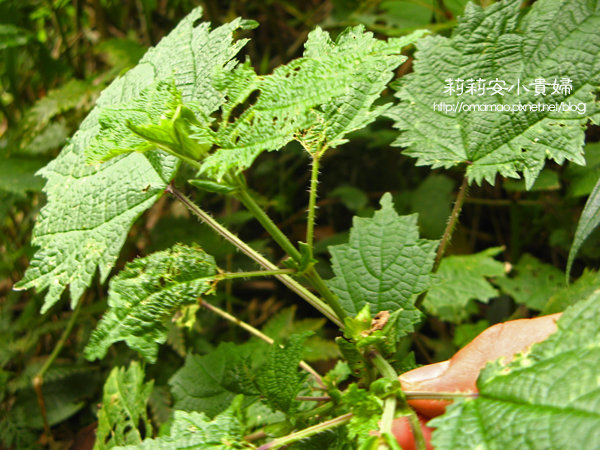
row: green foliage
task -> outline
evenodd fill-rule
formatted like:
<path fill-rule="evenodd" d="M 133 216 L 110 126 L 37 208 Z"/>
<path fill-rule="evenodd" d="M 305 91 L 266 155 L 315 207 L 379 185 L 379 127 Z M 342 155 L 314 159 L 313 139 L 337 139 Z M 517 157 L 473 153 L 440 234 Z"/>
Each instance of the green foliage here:
<path fill-rule="evenodd" d="M 552 265 L 542 263 L 537 258 L 525 253 L 511 271 L 515 276 L 508 278 L 498 278 L 495 282 L 504 292 L 512 296 L 517 303 L 538 311 L 544 309 L 547 301 L 555 292 L 564 287 L 564 273 Z"/>
<path fill-rule="evenodd" d="M 347 314 L 354 316 L 368 303 L 373 314 L 383 310 L 394 311 L 401 308 L 404 332 L 408 334 L 421 315 L 414 305 L 414 297 L 428 288 L 430 284 L 430 273 L 437 241 L 419 239 L 416 215 L 400 216 L 395 212 L 390 194 L 385 194 L 381 200 L 381 209 L 371 218 L 354 218 L 348 244 L 331 247 L 332 265 L 336 277 L 329 281 L 330 286 L 340 299 L 341 305 Z"/>
<path fill-rule="evenodd" d="M 279 67 L 270 76 L 258 77 L 248 64 L 238 66 L 231 74 L 220 77 L 216 83 L 229 99 L 229 103 L 223 107 L 221 124 L 214 138 L 217 150 L 203 161 L 201 171 L 208 176 L 219 180 L 230 171 L 239 172 L 249 167 L 262 150 L 278 150 L 293 139 L 299 140 L 306 148 L 314 150 L 341 145 L 346 142 L 345 135 L 355 130 L 365 127 L 386 110 L 388 106 L 372 106 L 393 76 L 393 70 L 407 58 L 399 54 L 402 48 L 412 43 L 424 34 L 420 32 L 401 38 L 393 38 L 386 42 L 376 39 L 360 25 L 346 30 L 333 43 L 328 33 L 318 28 L 309 34 L 303 57 Z M 231 124 L 228 120 L 232 109 L 247 100 L 253 91 L 259 91 L 258 99 Z"/>
<path fill-rule="evenodd" d="M 210 291 L 215 278 L 216 268 L 213 258 L 198 248 L 177 245 L 171 249 L 154 253 L 146 257 L 137 259 L 127 264 L 122 272 L 111 279 L 108 300 L 109 308 L 93 333 L 85 350 L 85 356 L 91 360 L 104 357 L 109 347 L 115 342 L 123 340 L 133 349 L 137 350 L 148 362 L 156 362 L 158 346 L 166 341 L 168 332 L 164 322 L 183 306 L 196 303 L 197 297 Z"/>
<path fill-rule="evenodd" d="M 583 299 L 587 298 L 599 289 L 600 283 L 600 272 L 590 270 L 586 270 L 575 282 L 562 288 L 549 298 L 542 311 L 542 314 L 550 314 L 563 311 L 568 307 L 578 302 Z"/>
<path fill-rule="evenodd" d="M 570 273 L 574 260 L 579 250 L 585 241 L 598 226 L 600 223 L 600 180 L 599 180 L 590 195 L 587 201 L 578 224 L 572 246 L 570 250 L 567 265 L 566 273 L 568 278 Z"/>
<path fill-rule="evenodd" d="M 248 448 L 243 442 L 243 420 L 240 411 L 241 396 L 234 400 L 229 408 L 211 421 L 202 413 L 179 411 L 175 411 L 169 434 L 155 439 L 146 439 L 139 445 L 129 445 L 125 447 L 116 447 L 122 450 L 147 449 L 152 450 L 160 449 L 171 450 L 196 448 L 210 450 L 224 450 Z"/>
<path fill-rule="evenodd" d="M 178 27 L 145 55 L 137 66 L 104 90 L 95 108 L 82 123 L 80 129 L 58 157 L 38 173 L 48 179 L 44 190 L 48 199 L 34 230 L 32 242 L 39 247 L 23 279 L 17 286 L 23 289 L 35 287 L 39 290 L 49 288 L 42 311 L 46 311 L 59 300 L 61 293 L 69 286 L 73 307 L 99 267 L 101 280 L 105 281 L 114 264 L 133 221 L 159 198 L 176 171 L 178 163 L 175 158 L 156 151 L 143 154 L 134 153 L 102 165 L 85 165 L 85 149 L 100 131 L 99 120 L 103 110 L 134 99 L 148 86 L 160 80 L 174 79 L 184 101 L 201 102 L 204 113 L 211 114 L 225 100 L 211 85 L 210 78 L 216 71 L 229 69 L 228 63 L 244 44 L 243 40 L 232 44 L 232 33 L 238 28 L 247 26 L 246 22 L 236 20 L 210 32 L 208 23 L 193 26 L 202 13 L 198 8 L 181 22 Z M 170 55 L 177 55 L 176 61 L 171 59 Z"/>
<path fill-rule="evenodd" d="M 264 351 L 264 344 L 246 343 L 238 346 L 228 342 L 221 343 L 214 351 L 202 356 L 189 354 L 184 364 L 169 381 L 175 402 L 174 406 L 177 410 L 201 412 L 212 418 L 224 411 L 235 397 L 240 394 L 245 394 L 243 404 L 249 404 L 258 398 L 258 392 L 253 383 L 254 375 L 257 364 L 257 358 L 252 358 L 257 352 Z"/>
<path fill-rule="evenodd" d="M 521 172 L 524 176 L 527 187 L 531 187 L 548 158 L 561 164 L 565 159 L 584 164 L 582 149 L 585 123 L 599 110 L 594 98 L 594 88 L 600 84 L 600 72 L 596 63 L 600 46 L 600 36 L 593 31 L 599 25 L 600 17 L 595 3 L 581 0 L 566 3 L 559 0 L 536 1 L 527 14 L 522 13 L 521 0 L 503 0 L 484 9 L 470 3 L 451 37 L 434 36 L 425 38 L 417 44 L 413 73 L 404 77 L 397 95 L 401 102 L 388 113 L 402 133 L 395 144 L 406 148 L 405 154 L 418 158 L 416 164 L 447 168 L 467 163 L 466 172 L 469 180 L 479 183 L 484 179 L 494 185 L 496 175 L 518 178 Z M 549 82 L 568 76 L 572 81 L 572 90 L 568 93 L 549 93 L 543 100 L 545 104 L 584 104 L 586 113 L 551 111 L 529 111 L 505 112 L 461 109 L 463 103 L 478 105 L 505 105 L 536 103 L 541 99 L 530 84 L 541 77 Z M 498 79 L 508 87 L 520 84 L 530 91 L 516 93 L 517 87 L 499 94 L 451 96 L 443 92 L 447 79 L 476 80 L 480 78 L 488 83 Z M 456 111 L 434 111 L 434 102 L 456 107 Z"/>
<path fill-rule="evenodd" d="M 148 418 L 146 407 L 153 388 L 153 380 L 144 384 L 144 372 L 139 363 L 133 361 L 128 368 L 116 367 L 112 370 L 104 386 L 101 408 L 98 412 L 98 427 L 96 431 L 96 441 L 94 449 L 99 450 L 111 448 L 121 445 L 140 444 L 143 438 L 141 427 L 146 435 L 152 434 L 152 426 Z"/>
<path fill-rule="evenodd" d="M 498 291 L 486 279 L 490 277 L 499 278 L 504 276 L 504 265 L 493 258 L 502 251 L 502 247 L 496 247 L 471 255 L 455 255 L 444 258 L 441 263 L 438 271 L 435 275 L 433 286 L 429 289 L 424 305 L 428 312 L 444 320 L 457 323 L 469 317 L 474 311 L 473 299 L 485 303 L 498 295 Z"/>
<path fill-rule="evenodd" d="M 0 191 L 3 191 L 19 195 L 23 195 L 28 192 L 41 190 L 43 185 L 43 180 L 35 175 L 35 172 L 45 164 L 46 160 L 17 158 L 9 158 L 11 159 L 2 160 L 0 166 Z"/>
<path fill-rule="evenodd" d="M 481 373 L 478 382 L 479 397 L 458 402 L 450 406 L 446 414 L 430 423 L 435 429 L 433 443 L 439 449 L 469 449 L 479 447 L 504 448 L 586 448 L 595 446 L 600 438 L 600 415 L 597 408 L 600 392 L 600 382 L 597 376 L 600 358 L 600 325 L 596 319 L 600 313 L 600 297 L 595 294 L 566 311 L 558 323 L 559 330 L 543 342 L 532 347 L 530 351 L 519 356 L 507 366 L 497 363 L 488 365 Z"/>
<path fill-rule="evenodd" d="M 282 346 L 275 344 L 270 347 L 265 363 L 261 367 L 256 376 L 256 386 L 271 408 L 282 411 L 286 413 L 297 407 L 295 399 L 306 379 L 306 373 L 299 372 L 298 365 L 301 361 L 304 341 L 312 332 L 306 332 L 290 336 L 289 340 Z"/>

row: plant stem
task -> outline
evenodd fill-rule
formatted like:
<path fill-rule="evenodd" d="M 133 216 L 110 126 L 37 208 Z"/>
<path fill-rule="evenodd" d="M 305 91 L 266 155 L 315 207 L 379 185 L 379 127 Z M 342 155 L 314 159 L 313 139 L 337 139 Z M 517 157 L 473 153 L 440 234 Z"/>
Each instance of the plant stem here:
<path fill-rule="evenodd" d="M 255 336 L 272 345 L 274 344 L 274 340 L 249 324 L 240 320 L 240 319 L 207 302 L 200 298 L 199 302 L 201 306 L 203 306 L 216 314 L 237 325 Z M 312 375 L 315 380 L 324 391 L 326 387 L 319 373 L 304 361 L 300 361 L 299 366 L 308 373 Z"/>
<path fill-rule="evenodd" d="M 467 194 L 468 188 L 468 180 L 466 176 L 464 176 L 455 202 L 438 248 L 436 254 L 432 271 L 433 273 L 437 272 L 443 256 L 457 224 L 459 216 Z M 425 292 L 418 297 L 415 303 L 416 308 L 420 309 L 426 297 L 427 293 Z"/>
<path fill-rule="evenodd" d="M 226 280 L 244 278 L 258 277 L 267 276 L 272 276 L 284 274 L 292 274 L 297 271 L 294 269 L 280 269 L 276 270 L 261 270 L 257 271 L 237 272 L 232 272 L 220 273 L 215 276 L 215 279 L 220 280 Z"/>
<path fill-rule="evenodd" d="M 196 205 L 182 193 L 173 186 L 171 184 L 165 189 L 180 201 L 194 214 L 219 234 L 266 270 L 273 271 L 280 269 L 224 227 L 211 216 Z M 275 275 L 276 278 L 318 310 L 338 326 L 343 327 L 342 323 L 336 316 L 332 309 L 320 299 L 299 283 L 288 275 Z"/>
<path fill-rule="evenodd" d="M 311 153 L 312 159 L 312 164 L 309 195 L 308 214 L 307 222 L 306 239 L 307 246 L 310 253 L 310 257 L 312 258 L 313 251 L 314 231 L 315 215 L 317 191 L 319 168 L 319 164 L 321 153 L 317 152 Z"/>
<path fill-rule="evenodd" d="M 246 207 L 261 224 L 278 245 L 291 257 L 296 261 L 300 261 L 302 259 L 302 255 L 298 250 L 270 218 L 266 213 L 255 201 L 244 186 L 241 186 L 235 193 L 236 198 Z"/>
<path fill-rule="evenodd" d="M 380 427 L 380 433 L 391 433 L 394 416 L 398 401 L 396 396 L 384 398 L 384 410 Z M 401 407 L 410 411 L 409 420 L 413 436 L 418 450 L 426 450 L 425 440 L 417 417 L 415 412 L 406 403 Z M 394 368 L 389 363 L 379 352 L 374 352 L 372 362 L 381 374 L 384 377 L 396 380 L 398 375 Z M 384 444 L 383 448 L 387 448 L 387 444 Z"/>
<path fill-rule="evenodd" d="M 404 391 L 405 397 L 409 400 L 454 400 L 460 398 L 477 398 L 479 393 L 464 393 L 456 392 L 458 393 L 446 392 L 418 392 Z"/>
<path fill-rule="evenodd" d="M 67 339 L 70 335 L 75 324 L 83 303 L 83 298 L 80 298 L 61 336 L 57 342 L 49 356 L 42 367 L 33 378 L 32 383 L 35 390 L 43 421 L 44 429 L 44 433 L 49 440 L 51 437 L 49 423 L 48 423 L 45 403 L 42 389 L 44 376 L 55 360 L 64 346 Z"/>
<path fill-rule="evenodd" d="M 460 187 L 457 197 L 450 216 L 442 237 L 440 244 L 437 250 L 436 256 L 433 268 L 433 272 L 437 272 L 443 256 L 457 224 L 459 216 L 467 194 L 468 188 L 468 181 L 466 176 L 465 176 Z"/>
<path fill-rule="evenodd" d="M 263 227 L 273 238 L 282 249 L 296 262 L 300 263 L 302 259 L 302 255 L 298 250 L 256 202 L 249 193 L 243 180 L 237 180 L 238 188 L 235 195 L 238 199 L 254 216 L 260 222 Z M 337 320 L 338 326 L 343 329 L 342 323 L 346 315 L 337 298 L 312 266 L 305 271 L 304 276 L 323 297 L 334 312 L 339 320 Z"/>
<path fill-rule="evenodd" d="M 274 440 L 258 448 L 258 450 L 269 450 L 278 448 L 309 437 L 327 430 L 332 429 L 345 424 L 350 421 L 353 415 L 352 413 L 348 413 L 325 422 L 313 426 Z"/>

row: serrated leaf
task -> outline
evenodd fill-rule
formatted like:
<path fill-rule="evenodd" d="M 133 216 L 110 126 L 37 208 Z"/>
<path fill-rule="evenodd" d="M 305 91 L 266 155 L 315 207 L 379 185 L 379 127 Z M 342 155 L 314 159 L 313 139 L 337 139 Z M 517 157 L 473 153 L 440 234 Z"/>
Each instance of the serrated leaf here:
<path fill-rule="evenodd" d="M 598 407 L 600 400 L 600 324 L 597 319 L 600 312 L 600 294 L 595 294 L 566 311 L 558 322 L 558 331 L 543 342 L 535 345 L 527 352 L 518 356 L 507 367 L 497 363 L 488 365 L 482 372 L 477 383 L 480 397 L 459 402 L 449 407 L 445 415 L 428 424 L 436 428 L 433 437 L 433 444 L 436 449 L 511 448 L 595 448 L 600 439 L 600 414 Z"/>
<path fill-rule="evenodd" d="M 572 245 L 569 253 L 566 271 L 567 279 L 569 276 L 571 271 L 572 265 L 579 250 L 585 241 L 593 231 L 597 228 L 600 223 L 600 180 L 598 180 L 592 192 L 588 198 L 579 220 Z"/>
<path fill-rule="evenodd" d="M 153 450 L 168 450 L 189 449 L 193 448 L 207 450 L 229 450 L 233 448 L 242 448 L 243 436 L 244 429 L 242 423 L 240 409 L 241 398 L 237 398 L 228 409 L 211 421 L 202 413 L 179 411 L 175 411 L 169 435 L 153 439 L 145 439 L 140 445 L 130 445 L 126 447 L 117 447 L 117 449 L 124 450 L 144 449 Z"/>
<path fill-rule="evenodd" d="M 564 287 L 564 276 L 563 272 L 551 265 L 543 263 L 536 258 L 528 254 L 524 254 L 519 261 L 514 267 L 510 274 L 515 273 L 517 274 L 510 278 L 498 278 L 495 282 L 504 292 L 512 296 L 516 303 L 521 304 L 538 311 L 542 310 L 552 295 Z"/>
<path fill-rule="evenodd" d="M 468 306 L 473 299 L 486 303 L 489 299 L 498 296 L 498 291 L 488 282 L 487 277 L 504 277 L 504 265 L 492 258 L 502 251 L 502 247 L 495 247 L 470 255 L 456 255 L 444 257 L 435 276 L 435 282 L 428 292 L 423 305 L 429 313 L 443 320 L 457 323 L 469 317 L 471 310 Z"/>
<path fill-rule="evenodd" d="M 270 347 L 266 362 L 259 370 L 256 379 L 256 384 L 260 392 L 265 398 L 268 404 L 275 410 L 279 410 L 286 413 L 295 407 L 296 402 L 295 398 L 300 390 L 307 374 L 299 372 L 298 365 L 302 359 L 303 343 L 312 332 L 305 332 L 292 335 L 288 341 L 282 346 L 275 344 Z"/>
<path fill-rule="evenodd" d="M 58 301 L 63 291 L 69 286 L 72 306 L 76 303 L 99 268 L 101 282 L 106 279 L 117 258 L 132 223 L 160 197 L 177 170 L 177 159 L 155 150 L 144 154 L 133 153 L 101 165 L 86 166 L 84 151 L 99 131 L 99 118 L 103 108 L 112 107 L 136 98 L 142 90 L 158 80 L 174 79 L 184 101 L 199 102 L 207 115 L 216 110 L 224 100 L 209 82 L 216 71 L 230 69 L 229 62 L 246 42 L 243 40 L 233 43 L 232 33 L 237 29 L 246 26 L 246 22 L 237 19 L 210 32 L 209 23 L 196 24 L 201 15 L 201 9 L 196 9 L 180 22 L 178 26 L 154 48 L 150 49 L 137 66 L 104 90 L 96 106 L 82 123 L 79 130 L 57 158 L 38 173 L 48 179 L 44 190 L 49 201 L 41 212 L 33 232 L 33 244 L 39 247 L 24 277 L 17 285 L 21 289 L 34 287 L 40 290 L 49 288 L 42 311 L 46 311 Z"/>
<path fill-rule="evenodd" d="M 564 287 L 550 297 L 543 309 L 542 314 L 551 314 L 564 311 L 568 307 L 575 304 L 579 301 L 588 297 L 600 289 L 600 272 L 586 269 L 582 275 L 573 283 Z"/>
<path fill-rule="evenodd" d="M 381 419 L 382 409 L 382 401 L 375 395 L 363 389 L 358 388 L 356 383 L 352 383 L 346 390 L 342 399 L 343 404 L 349 408 L 354 414 L 346 426 L 349 438 L 356 441 L 360 446 L 370 436 L 370 432 L 378 429 L 378 423 Z"/>
<path fill-rule="evenodd" d="M 336 276 L 327 282 L 339 298 L 342 307 L 348 315 L 355 316 L 367 303 L 373 315 L 380 311 L 403 309 L 401 316 L 404 323 L 404 332 L 409 333 L 420 317 L 420 312 L 414 307 L 414 297 L 428 288 L 430 284 L 430 274 L 438 241 L 419 239 L 417 215 L 399 216 L 394 209 L 390 193 L 381 197 L 381 209 L 371 218 L 354 218 L 348 244 L 329 247 L 332 257 L 332 267 Z"/>
<path fill-rule="evenodd" d="M 98 427 L 96 431 L 96 440 L 94 449 L 99 450 L 112 448 L 118 445 L 137 444 L 141 443 L 143 436 L 139 428 L 143 426 L 143 432 L 147 435 L 152 434 L 152 426 L 148 418 L 146 409 L 148 401 L 153 389 L 153 380 L 144 384 L 144 373 L 139 363 L 134 361 L 130 364 L 129 368 L 115 367 L 111 372 L 104 386 L 103 393 L 102 405 L 98 413 Z"/>
<path fill-rule="evenodd" d="M 527 187 L 531 187 L 548 158 L 560 164 L 566 159 L 583 165 L 584 126 L 598 112 L 598 105 L 594 98 L 594 91 L 600 83 L 600 35 L 595 31 L 600 25 L 600 8 L 594 1 L 537 0 L 525 15 L 521 0 L 502 0 L 483 9 L 470 2 L 451 38 L 439 36 L 428 37 L 418 42 L 413 67 L 415 72 L 403 78 L 398 96 L 402 102 L 388 113 L 402 133 L 395 144 L 406 148 L 405 154 L 417 158 L 417 165 L 447 168 L 466 163 L 466 173 L 470 181 L 481 183 L 484 179 L 494 185 L 496 175 L 518 178 L 523 173 Z M 514 111 L 477 110 L 482 105 L 513 105 L 539 102 L 547 105 L 564 103 L 585 106 L 585 113 L 553 111 Z M 572 88 L 569 92 L 553 93 L 553 87 L 546 96 L 536 95 L 533 84 L 537 78 L 551 83 L 569 77 Z M 447 80 L 458 80 L 474 80 L 476 88 L 475 94 L 449 95 L 444 92 Z M 477 81 L 480 77 L 488 86 L 497 80 L 513 88 L 502 95 L 490 91 L 478 96 Z M 456 111 L 434 110 L 434 104 L 456 107 Z M 468 111 L 461 104 L 475 104 L 475 108 Z"/>
<path fill-rule="evenodd" d="M 275 69 L 271 75 L 258 78 L 248 64 L 241 66 L 229 76 L 219 78 L 216 83 L 230 99 L 230 104 L 223 107 L 223 120 L 219 129 L 216 142 L 218 149 L 204 160 L 201 171 L 207 176 L 219 180 L 230 170 L 238 172 L 250 166 L 256 157 L 263 151 L 277 150 L 295 138 L 312 148 L 338 146 L 346 141 L 344 137 L 349 132 L 362 128 L 384 112 L 387 106 L 372 106 L 392 77 L 394 69 L 407 58 L 400 54 L 402 47 L 413 42 L 425 32 L 416 32 L 409 36 L 390 39 L 386 42 L 375 39 L 372 33 L 365 32 L 362 25 L 344 31 L 334 43 L 326 32 L 319 28 L 309 34 L 303 57 Z M 258 100 L 231 123 L 227 120 L 233 107 L 245 101 L 253 90 L 259 92 Z"/>
<path fill-rule="evenodd" d="M 196 303 L 198 297 L 212 289 L 216 270 L 214 259 L 197 247 L 177 245 L 171 249 L 151 254 L 128 263 L 120 273 L 110 280 L 108 298 L 108 309 L 92 334 L 84 351 L 85 357 L 91 360 L 104 357 L 111 344 L 122 340 L 130 347 L 137 351 L 149 362 L 155 362 L 158 351 L 158 346 L 166 341 L 168 333 L 164 321 L 170 318 L 183 306 Z"/>
<path fill-rule="evenodd" d="M 203 356 L 188 354 L 184 366 L 177 371 L 169 381 L 175 402 L 174 408 L 178 410 L 202 412 L 209 417 L 213 417 L 225 410 L 234 398 L 241 393 L 245 395 L 243 404 L 247 405 L 258 398 L 258 392 L 253 383 L 256 366 L 256 362 L 252 360 L 252 356 L 263 347 L 250 343 L 239 345 L 223 342 L 213 351 Z"/>

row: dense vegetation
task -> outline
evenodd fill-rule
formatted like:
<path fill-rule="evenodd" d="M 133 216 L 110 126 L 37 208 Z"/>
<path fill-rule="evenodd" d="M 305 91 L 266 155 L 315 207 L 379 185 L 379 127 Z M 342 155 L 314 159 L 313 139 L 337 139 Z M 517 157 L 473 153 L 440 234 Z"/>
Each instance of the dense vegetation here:
<path fill-rule="evenodd" d="M 433 423 L 435 448 L 590 448 L 598 444 L 599 309 L 599 171 L 600 4 L 592 0 L 501 1 L 421 0 L 201 3 L 163 0 L 130 2 L 0 1 L 0 229 L 0 397 L 0 447 L 5 448 L 95 448 L 398 448 L 391 433 L 393 418 L 408 416 L 421 449 L 425 443 L 397 376 L 417 366 L 448 359 L 480 332 L 498 322 L 565 311 L 553 336 L 514 359 L 488 365 L 478 379 L 479 397 L 446 392 L 456 403 Z M 523 104 L 539 106 L 529 110 L 511 108 Z M 554 109 L 539 105 L 572 105 Z"/>

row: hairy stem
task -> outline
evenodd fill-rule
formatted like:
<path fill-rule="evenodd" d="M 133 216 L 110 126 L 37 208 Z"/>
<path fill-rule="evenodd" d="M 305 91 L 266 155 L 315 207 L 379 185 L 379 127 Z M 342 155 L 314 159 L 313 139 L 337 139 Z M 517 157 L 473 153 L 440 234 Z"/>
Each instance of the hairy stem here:
<path fill-rule="evenodd" d="M 302 260 L 302 255 L 286 236 L 259 205 L 255 201 L 248 191 L 244 181 L 237 179 L 238 189 L 235 195 L 261 224 L 266 231 L 271 235 L 276 242 L 294 261 L 299 262 Z M 311 284 L 323 297 L 329 306 L 336 313 L 338 320 L 338 325 L 343 329 L 343 320 L 346 315 L 340 304 L 338 299 L 329 288 L 313 267 L 309 267 L 303 275 Z"/>
<path fill-rule="evenodd" d="M 258 448 L 258 450 L 268 450 L 275 449 L 312 436 L 321 432 L 341 426 L 349 422 L 353 415 L 352 413 L 348 413 L 325 422 L 323 422 L 313 426 L 274 440 Z"/>
<path fill-rule="evenodd" d="M 249 324 L 241 320 L 217 307 L 201 299 L 199 301 L 200 305 L 206 308 L 225 319 L 233 323 L 264 341 L 272 345 L 274 344 L 274 340 Z M 326 390 L 326 387 L 319 373 L 304 361 L 300 361 L 299 366 L 311 375 L 322 389 Z"/>
<path fill-rule="evenodd" d="M 166 190 L 179 200 L 195 215 L 219 234 L 266 270 L 281 270 L 276 266 L 228 230 L 207 213 L 196 205 L 182 193 L 173 186 L 169 185 Z M 318 310 L 338 326 L 342 328 L 342 323 L 328 305 L 295 280 L 288 275 L 275 275 L 276 278 Z"/>
<path fill-rule="evenodd" d="M 449 243 L 458 221 L 459 216 L 467 194 L 468 188 L 468 181 L 466 176 L 465 176 L 460 187 L 457 197 L 450 216 L 442 237 L 440 244 L 437 250 L 436 256 L 433 268 L 433 272 L 437 271 L 441 262 L 441 260 Z"/>
<path fill-rule="evenodd" d="M 320 154 L 321 153 L 317 152 L 312 155 L 312 164 L 309 195 L 308 212 L 306 236 L 306 241 L 310 256 L 312 259 L 313 249 L 314 233 L 315 215 L 317 191 L 319 168 Z"/>
<path fill-rule="evenodd" d="M 272 276 L 286 274 L 292 274 L 297 271 L 294 269 L 279 269 L 275 270 L 262 270 L 256 271 L 236 272 L 232 272 L 220 273 L 215 276 L 215 279 L 220 280 L 226 280 L 244 278 L 258 277 L 267 276 Z"/>
<path fill-rule="evenodd" d="M 432 271 L 434 274 L 438 269 L 447 247 L 458 222 L 458 219 L 468 191 L 468 181 L 466 176 L 464 176 L 455 202 L 438 248 L 436 254 Z M 415 303 L 416 308 L 420 309 L 426 297 L 427 293 L 425 292 L 418 297 Z"/>
<path fill-rule="evenodd" d="M 46 408 L 42 389 L 44 376 L 58 356 L 64 346 L 67 339 L 71 333 L 81 310 L 81 307 L 83 303 L 83 297 L 78 302 L 63 332 L 43 366 L 33 378 L 32 383 L 35 390 L 43 421 L 45 435 L 49 440 L 51 436 L 49 424 L 47 418 Z"/>

